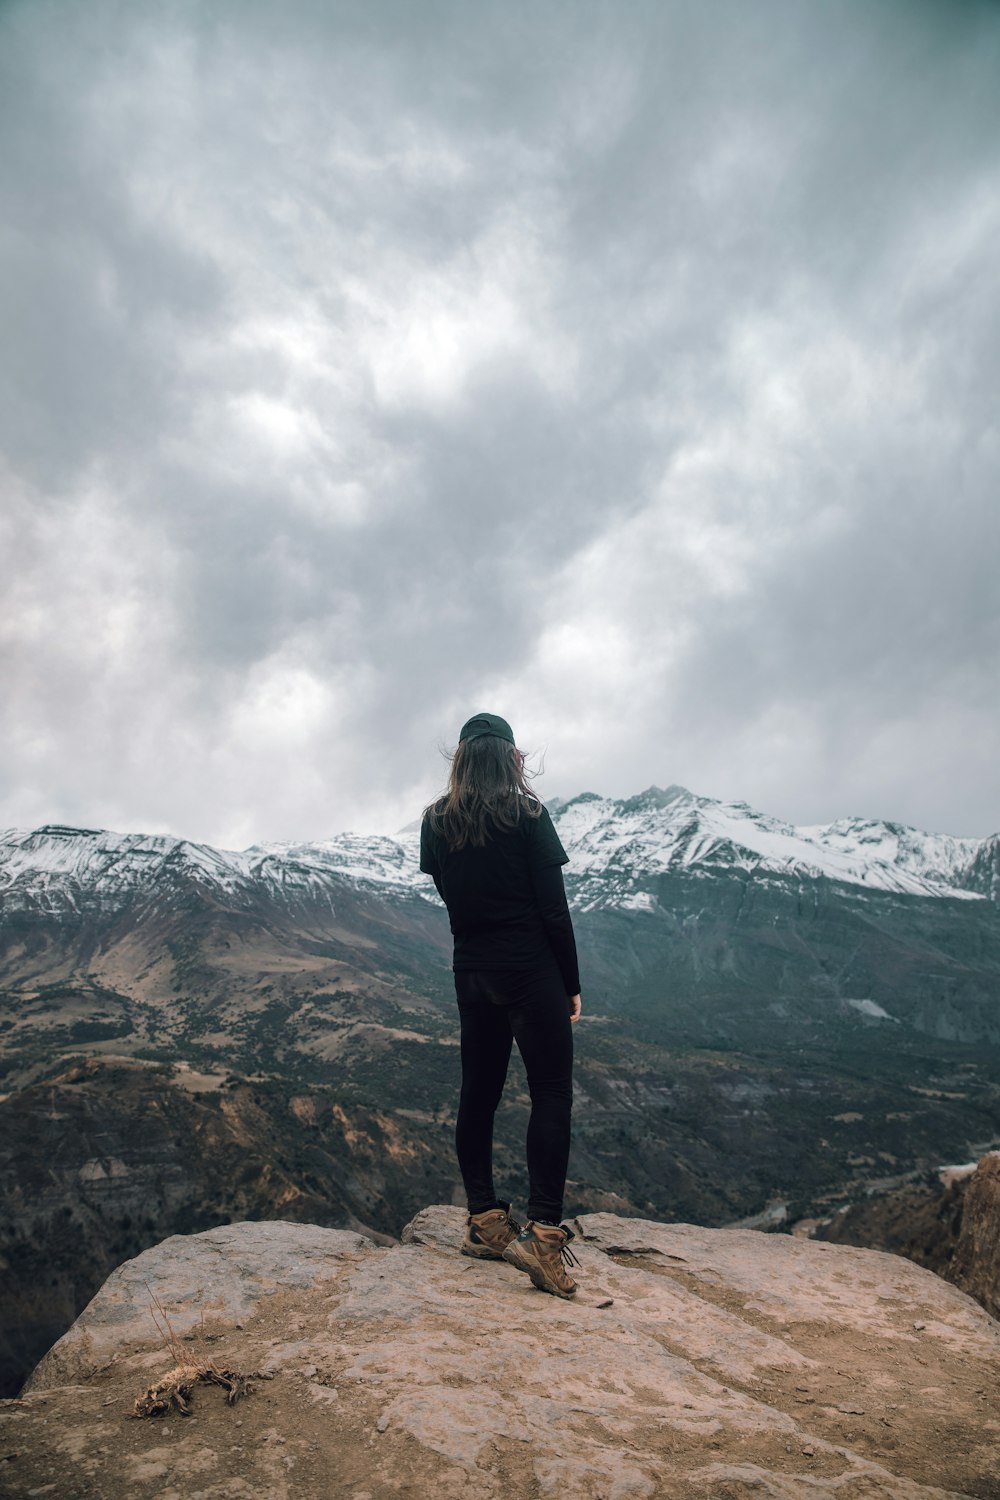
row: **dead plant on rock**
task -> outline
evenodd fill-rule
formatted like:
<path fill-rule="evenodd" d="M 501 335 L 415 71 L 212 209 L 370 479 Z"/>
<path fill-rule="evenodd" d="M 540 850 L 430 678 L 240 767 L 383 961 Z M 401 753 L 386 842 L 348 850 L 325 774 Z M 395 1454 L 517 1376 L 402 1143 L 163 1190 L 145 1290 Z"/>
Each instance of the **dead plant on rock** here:
<path fill-rule="evenodd" d="M 227 1391 L 227 1405 L 232 1406 L 241 1397 L 253 1392 L 252 1380 L 271 1378 L 259 1371 L 246 1373 L 217 1366 L 213 1360 L 194 1362 L 184 1352 L 162 1304 L 146 1284 L 151 1300 L 150 1315 L 176 1365 L 135 1399 L 133 1415 L 138 1418 L 165 1416 L 174 1408 L 184 1416 L 191 1415 L 191 1399 L 194 1386 L 199 1382 L 219 1385 Z"/>

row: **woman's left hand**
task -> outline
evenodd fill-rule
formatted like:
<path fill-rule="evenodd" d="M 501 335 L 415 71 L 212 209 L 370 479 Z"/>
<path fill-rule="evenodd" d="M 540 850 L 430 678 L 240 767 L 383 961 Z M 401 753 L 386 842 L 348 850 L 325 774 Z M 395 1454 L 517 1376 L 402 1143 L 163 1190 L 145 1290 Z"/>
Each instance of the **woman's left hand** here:
<path fill-rule="evenodd" d="M 577 994 L 568 998 L 570 1013 L 570 1019 L 572 1023 L 576 1023 L 580 1017 L 582 1009 L 581 994 Z"/>

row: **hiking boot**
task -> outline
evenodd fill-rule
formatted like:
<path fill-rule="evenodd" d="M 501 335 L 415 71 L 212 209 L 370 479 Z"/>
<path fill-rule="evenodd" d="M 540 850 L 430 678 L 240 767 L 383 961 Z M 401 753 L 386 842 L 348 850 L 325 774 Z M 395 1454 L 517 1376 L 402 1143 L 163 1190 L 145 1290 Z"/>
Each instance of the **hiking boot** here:
<path fill-rule="evenodd" d="M 568 1246 L 568 1242 L 574 1236 L 566 1225 L 552 1225 L 529 1221 L 525 1227 L 503 1252 L 503 1259 L 517 1268 L 527 1273 L 537 1288 L 563 1298 L 571 1298 L 578 1288 L 565 1269 L 568 1264 L 579 1265 L 578 1260 Z"/>
<path fill-rule="evenodd" d="M 506 1204 L 477 1214 L 468 1214 L 464 1241 L 460 1252 L 469 1257 L 499 1260 L 503 1258 L 503 1252 L 520 1231 L 520 1225 L 510 1216 L 510 1205 Z"/>

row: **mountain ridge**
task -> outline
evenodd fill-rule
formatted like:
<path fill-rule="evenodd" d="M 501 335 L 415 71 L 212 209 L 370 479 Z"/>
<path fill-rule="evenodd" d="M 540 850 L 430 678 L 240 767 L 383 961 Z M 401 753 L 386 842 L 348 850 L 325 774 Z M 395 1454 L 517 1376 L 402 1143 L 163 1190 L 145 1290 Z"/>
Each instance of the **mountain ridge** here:
<path fill-rule="evenodd" d="M 1000 833 L 977 839 L 930 833 L 889 821 L 845 817 L 825 825 L 792 825 L 741 803 L 702 797 L 676 784 L 663 789 L 654 785 L 627 799 L 610 799 L 589 791 L 551 805 L 552 817 L 570 857 L 567 873 L 572 905 L 651 909 L 646 883 L 670 870 L 741 870 L 759 877 L 826 879 L 852 886 L 929 897 L 1000 902 Z M 394 837 L 347 832 L 321 840 L 269 842 L 234 851 L 183 838 L 45 824 L 29 830 L 11 828 L 0 831 L 0 897 L 8 910 L 59 905 L 71 909 L 96 890 L 99 905 L 113 906 L 136 890 L 180 873 L 233 896 L 260 881 L 293 899 L 317 899 L 332 882 L 404 890 L 436 901 L 431 881 L 418 870 L 419 835 L 413 828 Z"/>

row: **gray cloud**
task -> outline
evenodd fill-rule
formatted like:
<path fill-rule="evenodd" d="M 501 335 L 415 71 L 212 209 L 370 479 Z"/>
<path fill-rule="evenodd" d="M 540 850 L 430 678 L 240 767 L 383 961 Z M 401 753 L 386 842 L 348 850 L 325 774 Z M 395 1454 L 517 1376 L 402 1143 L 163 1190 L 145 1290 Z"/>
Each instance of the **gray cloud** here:
<path fill-rule="evenodd" d="M 2 656 L 6 690 L 0 823 L 55 819 L 176 831 L 229 843 L 403 823 L 441 779 L 435 752 L 471 708 L 495 705 L 548 760 L 544 788 L 628 793 L 655 780 L 745 799 L 800 822 L 859 812 L 974 834 L 1000 827 L 995 690 L 1000 659 L 996 416 L 1000 304 L 992 262 L 1000 219 L 1000 16 L 986 3 L 518 5 L 178 4 L 161 8 L 23 0 L 0 11 L 0 317 Z"/>

